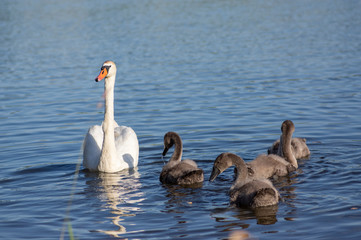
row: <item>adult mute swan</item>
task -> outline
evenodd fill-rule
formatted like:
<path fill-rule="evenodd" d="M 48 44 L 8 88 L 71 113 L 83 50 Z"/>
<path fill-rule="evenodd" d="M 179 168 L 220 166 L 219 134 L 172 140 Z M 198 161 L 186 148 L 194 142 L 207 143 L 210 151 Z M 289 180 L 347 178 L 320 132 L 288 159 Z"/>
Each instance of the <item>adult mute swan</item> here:
<path fill-rule="evenodd" d="M 160 175 L 160 182 L 167 184 L 172 184 L 187 185 L 192 184 L 199 183 L 203 182 L 204 178 L 204 174 L 202 169 L 198 168 L 196 163 L 192 160 L 188 159 L 182 160 L 182 153 L 183 149 L 181 137 L 177 133 L 173 132 L 167 132 L 164 137 L 164 150 L 162 155 L 165 156 L 169 149 L 175 144 L 175 149 L 169 161 L 163 168 Z"/>
<path fill-rule="evenodd" d="M 214 163 L 212 172 L 209 181 L 213 181 L 218 175 L 228 168 L 234 165 L 237 169 L 236 174 L 237 172 L 236 178 L 234 182 L 229 191 L 230 200 L 231 204 L 235 204 L 240 207 L 248 207 L 253 208 L 269 206 L 275 205 L 279 202 L 280 196 L 278 191 L 274 187 L 270 181 L 264 178 L 255 179 L 249 177 L 247 168 L 246 164 L 243 159 L 235 154 L 231 153 L 221 153 L 216 159 Z"/>
<path fill-rule="evenodd" d="M 83 166 L 91 171 L 108 172 L 108 173 L 117 172 L 124 169 L 136 167 L 138 165 L 139 149 L 138 139 L 132 128 L 124 126 L 119 126 L 114 119 L 114 89 L 116 74 L 116 66 L 114 62 L 110 61 L 106 61 L 102 66 L 99 74 L 95 79 L 96 83 L 104 79 L 105 110 L 104 115 L 104 120 L 101 126 L 97 125 L 90 127 L 85 137 L 83 144 Z"/>

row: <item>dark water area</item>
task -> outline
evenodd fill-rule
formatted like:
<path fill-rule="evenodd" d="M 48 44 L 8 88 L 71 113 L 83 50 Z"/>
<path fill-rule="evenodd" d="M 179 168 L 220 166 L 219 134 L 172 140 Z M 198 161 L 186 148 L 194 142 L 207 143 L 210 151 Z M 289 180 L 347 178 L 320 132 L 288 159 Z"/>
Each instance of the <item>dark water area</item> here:
<path fill-rule="evenodd" d="M 91 1 L 44 1 L 4 0 L 0 9 L 0 69 L 2 74 L 0 92 L 0 239 L 69 239 L 70 230 L 76 239 L 227 239 L 232 231 L 245 230 L 255 239 L 361 239 L 361 119 L 361 1 Z M 184 142 L 184 158 L 194 159 L 205 172 L 205 179 L 209 178 L 214 159 L 222 152 L 234 152 L 249 161 L 264 152 L 279 137 L 281 122 L 290 118 L 296 126 L 294 137 L 305 137 L 311 152 L 310 158 L 301 160 L 297 172 L 273 182 L 283 198 L 278 206 L 254 211 L 230 206 L 227 192 L 233 181 L 233 169 L 228 170 L 211 183 L 206 181 L 198 189 L 161 185 L 158 175 L 167 158 L 161 159 L 164 134 L 169 131 L 178 131 Z M 115 89 L 115 118 L 118 123 L 132 127 L 138 135 L 140 147 L 139 167 L 113 174 L 91 173 L 83 171 L 81 146 L 88 128 L 103 121 L 103 108 L 96 107 L 102 102 L 103 85 L 94 80 L 104 60 L 115 60 L 118 71 Z"/>

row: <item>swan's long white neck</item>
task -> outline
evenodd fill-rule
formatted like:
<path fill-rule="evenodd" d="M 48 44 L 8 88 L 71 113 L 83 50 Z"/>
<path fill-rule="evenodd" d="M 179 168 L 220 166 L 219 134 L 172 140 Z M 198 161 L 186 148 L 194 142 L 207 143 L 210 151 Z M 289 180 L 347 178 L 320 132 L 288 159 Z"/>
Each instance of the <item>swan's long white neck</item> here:
<path fill-rule="evenodd" d="M 98 170 L 104 172 L 108 172 L 111 167 L 112 166 L 116 165 L 116 151 L 114 133 L 114 95 L 115 75 L 105 78 L 104 90 L 105 89 L 104 96 L 105 94 L 105 106 L 104 119 L 102 127 L 104 133 L 102 149 L 101 153 L 100 160 L 98 167 Z"/>

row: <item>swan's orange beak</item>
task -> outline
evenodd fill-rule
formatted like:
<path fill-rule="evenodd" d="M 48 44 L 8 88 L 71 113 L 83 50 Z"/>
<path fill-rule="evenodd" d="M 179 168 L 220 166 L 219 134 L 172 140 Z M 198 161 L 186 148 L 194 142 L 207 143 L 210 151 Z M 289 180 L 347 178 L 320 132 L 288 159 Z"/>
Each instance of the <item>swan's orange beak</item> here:
<path fill-rule="evenodd" d="M 95 79 L 96 82 L 98 82 L 102 80 L 104 78 L 105 78 L 108 73 L 108 72 L 107 68 L 103 67 L 102 68 L 99 74 Z"/>

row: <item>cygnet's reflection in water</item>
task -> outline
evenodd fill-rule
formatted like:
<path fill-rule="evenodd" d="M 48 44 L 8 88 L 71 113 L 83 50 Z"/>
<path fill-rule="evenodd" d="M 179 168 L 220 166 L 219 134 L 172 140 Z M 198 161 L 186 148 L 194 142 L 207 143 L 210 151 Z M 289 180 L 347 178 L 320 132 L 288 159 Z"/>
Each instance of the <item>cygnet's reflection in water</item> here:
<path fill-rule="evenodd" d="M 221 231 L 231 231 L 236 230 L 240 228 L 243 229 L 247 229 L 250 225 L 248 220 L 253 219 L 257 219 L 257 224 L 264 225 L 269 225 L 277 223 L 277 217 L 278 205 L 269 206 L 265 207 L 260 207 L 252 209 L 248 208 L 242 208 L 232 205 L 226 208 L 218 208 L 213 210 L 211 214 L 212 218 L 213 218 L 218 222 L 222 224 L 218 227 L 224 229 Z"/>
<path fill-rule="evenodd" d="M 303 172 L 302 168 L 299 168 L 289 176 L 285 177 L 282 177 L 278 179 L 273 181 L 276 188 L 278 188 L 280 193 L 282 197 L 282 201 L 281 201 L 283 205 L 287 205 L 287 207 L 283 208 L 282 208 L 285 212 L 279 214 L 285 216 L 284 220 L 288 221 L 292 221 L 296 218 L 297 214 L 297 210 L 295 202 L 300 200 L 296 193 L 297 191 L 299 180 L 298 176 Z"/>
<path fill-rule="evenodd" d="M 165 204 L 166 212 L 171 212 L 173 208 L 178 209 L 177 211 L 179 211 L 178 207 L 187 206 L 192 205 L 194 201 L 195 201 L 199 202 L 202 197 L 202 183 L 192 184 L 194 185 L 183 186 L 175 185 L 163 184 L 163 186 L 166 190 L 167 191 L 166 196 L 168 199 L 166 203 Z"/>
<path fill-rule="evenodd" d="M 145 198 L 143 192 L 140 191 L 141 185 L 140 180 L 140 175 L 137 169 L 125 170 L 115 173 L 101 173 L 85 172 L 85 177 L 93 179 L 87 182 L 91 192 L 95 193 L 97 198 L 102 202 L 101 208 L 110 212 L 114 216 L 110 217 L 112 222 L 118 229 L 112 230 L 94 230 L 92 231 L 101 232 L 116 237 L 120 237 L 119 235 L 127 232 L 126 228 L 121 223 L 124 219 L 122 218 L 129 216 L 135 216 L 141 209 L 137 207 L 137 203 L 142 202 Z"/>
<path fill-rule="evenodd" d="M 202 188 L 200 188 L 203 184 L 198 184 L 192 187 L 183 187 L 179 185 L 172 185 L 162 184 L 162 191 L 164 198 L 165 196 L 161 211 L 167 217 L 168 227 L 171 231 L 167 237 L 173 239 L 189 238 L 188 234 L 192 231 L 203 231 L 203 227 L 197 228 L 197 226 L 202 226 L 203 219 L 197 218 L 199 213 L 201 215 L 204 210 L 204 206 L 205 202 L 204 200 Z"/>
<path fill-rule="evenodd" d="M 272 205 L 274 206 L 260 207 L 254 209 L 254 213 L 256 217 L 257 221 L 257 224 L 265 225 L 269 225 L 274 224 L 277 222 L 277 218 L 276 217 L 278 209 L 278 205 Z"/>

